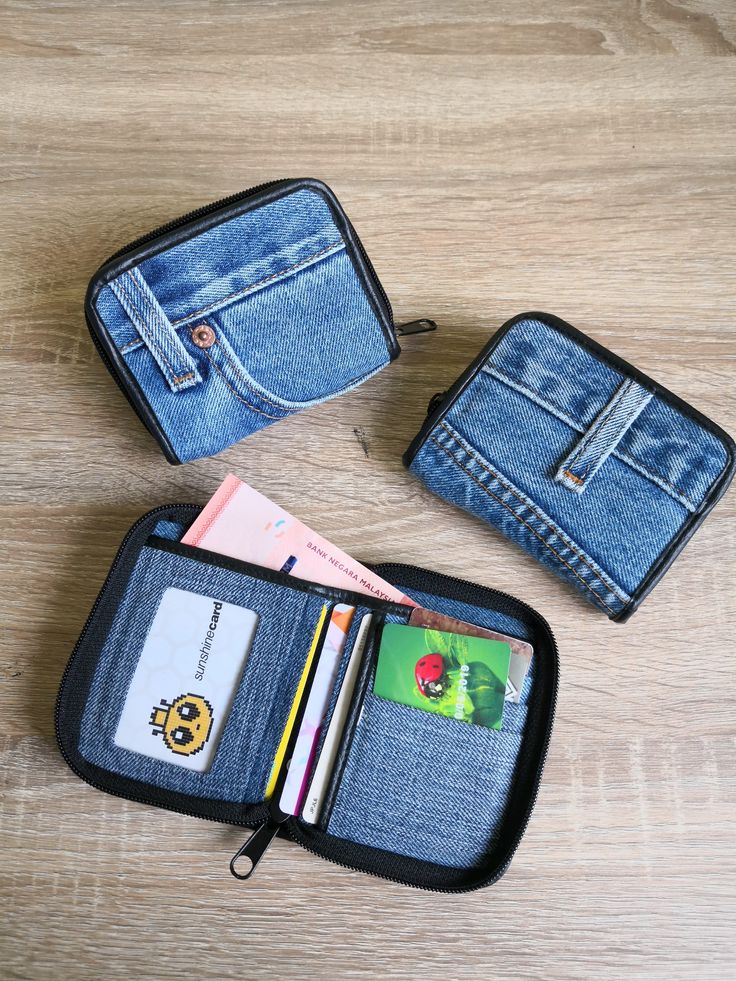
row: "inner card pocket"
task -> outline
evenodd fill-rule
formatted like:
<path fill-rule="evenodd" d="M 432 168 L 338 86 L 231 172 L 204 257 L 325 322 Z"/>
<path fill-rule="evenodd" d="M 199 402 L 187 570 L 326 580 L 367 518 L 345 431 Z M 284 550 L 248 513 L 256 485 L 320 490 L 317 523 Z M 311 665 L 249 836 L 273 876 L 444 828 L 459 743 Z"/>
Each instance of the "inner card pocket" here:
<path fill-rule="evenodd" d="M 505 704 L 502 730 L 491 730 L 382 699 L 368 691 L 327 825 L 330 835 L 409 857 L 459 869 L 480 865 L 497 837 L 510 795 L 527 719 L 527 704 Z"/>
<path fill-rule="evenodd" d="M 128 778 L 195 797 L 243 803 L 262 801 L 277 747 L 324 602 L 323 598 L 263 580 L 232 569 L 216 567 L 192 557 L 148 545 L 140 551 L 100 653 L 80 723 L 79 753 L 89 763 Z M 145 680 L 144 691 L 150 691 L 150 706 L 138 698 L 140 728 L 151 741 L 151 755 L 120 738 L 121 721 L 128 710 L 137 668 L 148 643 L 170 644 L 171 624 L 160 625 L 160 614 L 176 615 L 176 605 L 167 610 L 172 590 L 179 590 L 193 607 L 203 597 L 206 616 L 184 641 L 193 645 L 191 688 L 183 678 L 176 691 L 158 691 L 164 674 L 156 663 Z M 206 718 L 208 709 L 199 699 L 228 706 L 211 763 L 203 772 L 188 768 L 161 749 L 165 737 L 174 745 L 176 734 L 168 716 L 183 710 L 182 734 L 195 710 Z M 209 607 L 217 613 L 217 604 L 229 604 L 243 614 L 234 627 L 249 631 L 243 669 L 224 682 L 211 673 L 210 682 L 231 686 L 225 693 L 209 687 L 202 670 L 213 672 L 213 653 L 206 636 L 224 628 L 210 619 Z M 177 645 L 170 656 L 178 658 L 182 649 Z"/>

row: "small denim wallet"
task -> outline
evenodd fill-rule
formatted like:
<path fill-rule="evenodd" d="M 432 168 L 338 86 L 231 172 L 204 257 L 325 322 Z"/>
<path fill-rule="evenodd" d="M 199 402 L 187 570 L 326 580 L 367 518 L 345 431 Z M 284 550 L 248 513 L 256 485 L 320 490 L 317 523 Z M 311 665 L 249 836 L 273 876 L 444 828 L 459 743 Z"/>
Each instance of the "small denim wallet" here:
<path fill-rule="evenodd" d="M 409 885 L 457 893 L 491 884 L 504 873 L 525 831 L 536 797 L 550 737 L 557 691 L 558 657 L 554 638 L 544 619 L 526 604 L 503 593 L 407 565 L 380 565 L 374 571 L 425 607 L 530 641 L 535 650 L 518 705 L 506 700 L 501 730 L 492 730 L 382 699 L 372 692 L 377 650 L 383 623 L 407 623 L 411 607 L 306 581 L 181 543 L 180 538 L 201 511 L 190 505 L 168 505 L 145 514 L 127 534 L 66 668 L 56 707 L 56 735 L 67 764 L 88 783 L 114 795 L 221 822 L 262 828 L 268 819 L 267 789 L 271 769 L 319 624 L 332 604 L 345 603 L 355 607 L 321 734 L 327 731 L 363 617 L 373 615 L 323 809 L 316 825 L 289 816 L 278 833 L 314 853 L 346 867 Z M 242 674 L 235 684 L 213 756 L 206 773 L 174 764 L 157 750 L 169 716 L 176 708 L 184 722 L 168 734 L 184 742 L 203 705 L 196 675 L 212 669 L 213 651 L 204 638 L 219 630 L 216 611 L 202 630 L 190 630 L 189 613 L 204 597 L 216 607 L 234 603 L 243 617 L 258 616 Z M 152 748 L 132 752 L 129 731 L 121 747 L 120 731 L 144 648 L 153 632 L 166 657 L 178 659 L 179 643 L 193 644 L 207 655 L 186 691 L 160 691 L 159 675 L 147 665 L 147 680 L 162 706 L 140 701 L 132 737 Z M 170 637 L 152 629 L 167 591 L 192 593 L 173 626 L 180 635 L 167 654 Z M 311 772 L 319 761 L 319 742 Z"/>
<path fill-rule="evenodd" d="M 184 462 L 217 453 L 267 425 L 354 388 L 399 355 L 390 304 L 354 230 L 331 190 L 318 180 L 278 180 L 197 210 L 156 230 L 119 251 L 100 268 L 90 283 L 84 307 L 92 338 L 110 372 L 171 463 Z"/>
<path fill-rule="evenodd" d="M 431 399 L 427 419 L 404 455 L 404 464 L 435 493 L 486 521 L 567 581 L 610 618 L 621 623 L 635 611 L 727 488 L 734 473 L 735 444 L 728 434 L 683 401 L 562 320 L 544 313 L 526 313 L 507 321 L 449 390 Z"/>

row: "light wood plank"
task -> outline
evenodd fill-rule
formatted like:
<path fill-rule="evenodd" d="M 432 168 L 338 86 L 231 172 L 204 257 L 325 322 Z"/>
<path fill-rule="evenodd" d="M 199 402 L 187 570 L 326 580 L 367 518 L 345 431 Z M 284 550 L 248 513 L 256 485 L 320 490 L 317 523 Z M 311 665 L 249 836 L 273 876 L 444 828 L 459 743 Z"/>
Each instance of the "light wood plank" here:
<path fill-rule="evenodd" d="M 736 432 L 734 387 L 736 8 L 725 0 L 618 2 L 412 2 L 89 3 L 3 2 L 0 37 L 3 235 L 0 240 L 0 328 L 2 332 L 3 636 L 0 741 L 3 840 L 0 975 L 19 978 L 322 977 L 720 978 L 734 974 L 736 922 L 734 835 L 734 495 L 728 495 L 637 615 L 626 626 L 611 625 L 517 549 L 427 493 L 399 463 L 433 393 L 446 387 L 506 318 L 525 309 L 547 309 L 585 330 Z M 204 502 L 228 471 L 238 473 L 365 561 L 404 560 L 515 592 L 552 622 L 563 656 L 557 726 L 540 796 L 528 833 L 507 876 L 492 890 L 454 898 L 417 892 L 346 871 L 279 841 L 247 888 L 231 879 L 226 866 L 242 832 L 95 793 L 66 770 L 53 741 L 53 703 L 63 667 L 123 533 L 144 510 L 167 501 Z M 118 392 L 89 342 L 81 307 L 88 279 L 105 256 L 145 230 L 203 203 L 273 176 L 316 175 L 330 182 L 355 223 L 402 320 L 429 315 L 442 324 L 438 334 L 406 339 L 400 361 L 360 390 L 263 432 L 214 459 L 169 468 Z"/>

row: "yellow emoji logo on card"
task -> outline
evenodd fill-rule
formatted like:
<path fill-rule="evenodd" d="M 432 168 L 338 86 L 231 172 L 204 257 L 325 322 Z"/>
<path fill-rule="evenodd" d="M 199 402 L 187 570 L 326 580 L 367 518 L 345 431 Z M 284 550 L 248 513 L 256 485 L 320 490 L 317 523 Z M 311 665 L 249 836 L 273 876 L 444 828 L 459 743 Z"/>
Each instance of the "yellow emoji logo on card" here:
<path fill-rule="evenodd" d="M 201 751 L 207 742 L 212 728 L 213 712 L 211 705 L 203 696 L 188 693 L 178 696 L 171 704 L 161 698 L 160 705 L 153 708 L 149 722 L 153 728 L 153 736 L 162 736 L 165 746 L 177 755 L 191 756 Z"/>

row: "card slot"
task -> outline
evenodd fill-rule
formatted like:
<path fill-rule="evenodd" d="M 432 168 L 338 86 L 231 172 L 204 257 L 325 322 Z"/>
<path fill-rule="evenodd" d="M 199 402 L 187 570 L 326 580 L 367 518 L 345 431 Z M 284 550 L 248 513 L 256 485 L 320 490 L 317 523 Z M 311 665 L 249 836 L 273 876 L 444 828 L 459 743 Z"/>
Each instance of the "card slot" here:
<path fill-rule="evenodd" d="M 322 729 L 315 756 L 315 766 L 337 703 L 360 629 L 365 618 L 371 616 L 375 617 L 375 613 L 365 608 L 356 608 L 346 639 L 344 648 L 341 654 L 330 698 L 322 725 Z M 366 646 L 370 636 L 370 631 L 364 645 L 363 658 L 365 655 Z"/>
<path fill-rule="evenodd" d="M 325 828 L 329 822 L 331 812 L 349 754 L 354 734 L 360 720 L 363 703 L 375 673 L 375 663 L 382 630 L 385 620 L 382 616 L 376 615 L 371 623 L 366 640 L 359 670 L 356 680 L 333 768 L 325 794 L 318 826 Z"/>
<path fill-rule="evenodd" d="M 366 617 L 376 617 L 371 610 L 357 609 L 349 630 L 327 709 L 323 720 L 319 739 L 316 746 L 308 777 L 307 786 L 310 786 L 320 761 L 325 742 L 336 708 L 359 634 Z M 360 656 L 362 662 L 369 651 L 373 634 L 377 627 L 373 619 L 366 635 L 362 640 L 363 650 Z M 383 622 L 407 623 L 408 615 L 403 616 L 390 613 L 383 616 Z M 340 743 L 344 740 L 348 728 L 346 719 L 346 724 L 340 736 Z M 325 813 L 321 808 L 320 813 Z"/>
<path fill-rule="evenodd" d="M 460 869 L 481 866 L 499 834 L 511 796 L 527 718 L 527 706 L 506 703 L 506 728 L 494 731 L 385 700 L 367 692 L 362 713 L 355 729 L 325 828 L 332 836 L 413 858 Z"/>
<path fill-rule="evenodd" d="M 365 608 L 357 608 L 354 612 L 332 684 L 332 687 L 326 709 L 320 727 L 319 734 L 306 775 L 305 786 L 310 788 L 320 761 L 325 742 L 340 694 L 341 694 L 347 671 L 350 664 L 357 639 L 365 620 L 375 614 Z M 301 801 L 303 806 L 307 801 Z"/>
<path fill-rule="evenodd" d="M 283 590 L 270 583 L 228 570 L 194 562 L 184 556 L 145 546 L 140 552 L 120 598 L 118 607 L 101 648 L 80 723 L 79 754 L 90 764 L 143 783 L 200 798 L 243 803 L 261 801 L 276 750 L 325 600 L 300 590 Z M 164 592 L 173 587 L 239 606 L 259 615 L 249 654 L 211 765 L 207 772 L 197 772 L 114 745 L 115 732 L 140 654 Z"/>

